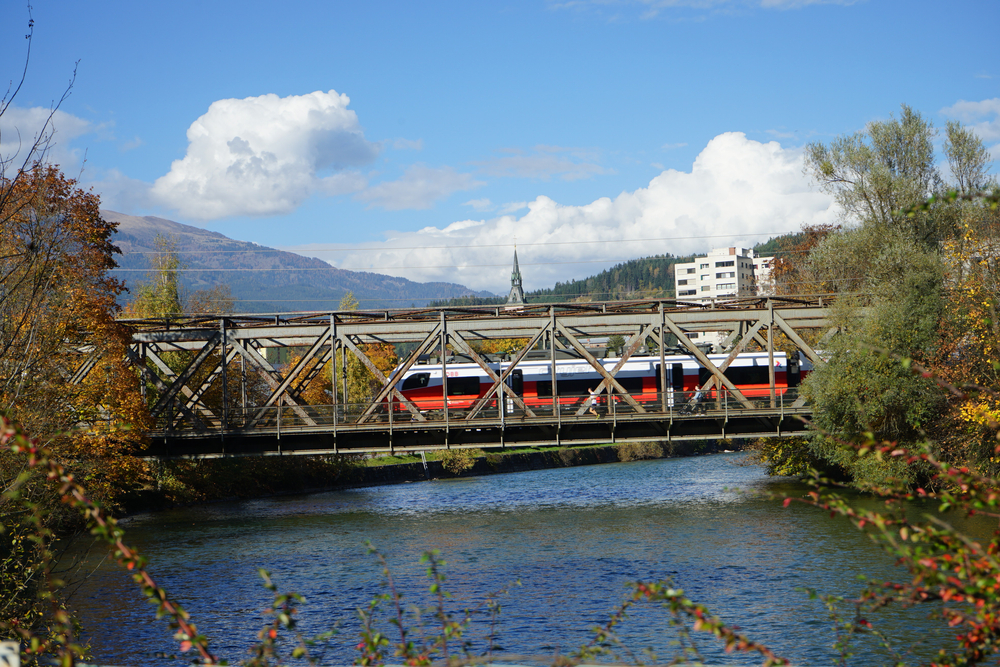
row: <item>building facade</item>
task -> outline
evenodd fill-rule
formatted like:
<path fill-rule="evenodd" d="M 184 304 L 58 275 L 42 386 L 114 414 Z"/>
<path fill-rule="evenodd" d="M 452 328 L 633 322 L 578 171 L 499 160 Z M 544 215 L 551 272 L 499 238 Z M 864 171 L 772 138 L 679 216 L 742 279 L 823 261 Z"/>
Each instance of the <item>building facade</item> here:
<path fill-rule="evenodd" d="M 712 249 L 706 256 L 695 258 L 693 262 L 675 264 L 675 293 L 677 300 L 704 303 L 719 299 L 771 294 L 773 290 L 770 274 L 773 257 L 756 255 L 752 249 L 736 247 Z M 689 337 L 700 343 L 708 343 L 718 347 L 726 335 L 718 332 L 688 332 Z"/>
<path fill-rule="evenodd" d="M 749 296 L 757 294 L 760 282 L 758 270 L 770 272 L 770 257 L 760 257 L 755 255 L 752 249 L 733 247 L 710 250 L 707 256 L 697 258 L 692 262 L 675 265 L 675 292 L 677 299 L 701 302 L 719 298 L 728 298 L 740 296 Z"/>

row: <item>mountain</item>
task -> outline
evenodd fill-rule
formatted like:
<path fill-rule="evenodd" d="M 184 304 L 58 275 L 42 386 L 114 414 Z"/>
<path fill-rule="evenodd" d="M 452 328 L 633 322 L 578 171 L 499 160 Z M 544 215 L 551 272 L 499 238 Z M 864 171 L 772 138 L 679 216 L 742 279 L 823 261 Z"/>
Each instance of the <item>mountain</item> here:
<path fill-rule="evenodd" d="M 153 216 L 139 217 L 102 209 L 104 219 L 119 224 L 113 241 L 124 253 L 118 258 L 119 268 L 114 274 L 130 287 L 144 280 L 150 267 L 149 259 L 157 250 L 155 239 L 159 234 L 173 241 L 184 269 L 179 276 L 182 289 L 187 293 L 228 284 L 239 312 L 281 312 L 337 309 L 343 295 L 350 290 L 359 301 L 361 308 L 388 308 L 423 307 L 433 300 L 464 297 L 485 298 L 496 296 L 489 292 L 477 292 L 458 284 L 441 282 L 419 283 L 402 278 L 373 273 L 338 269 L 320 260 L 247 242 L 235 240 L 218 233 Z"/>

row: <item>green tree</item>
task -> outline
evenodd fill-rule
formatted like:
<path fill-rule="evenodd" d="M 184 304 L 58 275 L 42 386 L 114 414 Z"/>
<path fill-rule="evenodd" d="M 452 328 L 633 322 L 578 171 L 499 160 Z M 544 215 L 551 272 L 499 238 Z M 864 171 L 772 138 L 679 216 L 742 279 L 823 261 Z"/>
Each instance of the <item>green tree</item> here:
<path fill-rule="evenodd" d="M 828 145 L 813 143 L 807 144 L 805 159 L 806 170 L 824 191 L 832 195 L 850 222 L 878 225 L 884 227 L 909 226 L 915 238 L 928 242 L 934 241 L 923 227 L 923 216 L 909 217 L 903 211 L 922 201 L 940 186 L 940 177 L 935 163 L 933 143 L 936 133 L 932 123 L 904 104 L 900 118 L 868 123 L 864 131 L 836 138 Z"/>
<path fill-rule="evenodd" d="M 178 317 L 184 312 L 181 303 L 181 292 L 178 281 L 178 275 L 181 265 L 176 249 L 176 241 L 158 234 L 155 239 L 157 253 L 150 258 L 150 270 L 147 274 L 146 281 L 138 284 L 135 289 L 135 297 L 127 310 L 128 315 L 141 318 L 164 317 Z"/>
<path fill-rule="evenodd" d="M 948 162 L 950 172 L 955 181 L 953 185 L 958 192 L 963 195 L 984 191 L 996 186 L 996 180 L 988 174 L 992 162 L 988 151 L 980 138 L 971 130 L 954 121 L 948 121 L 946 135 L 943 149 Z"/>

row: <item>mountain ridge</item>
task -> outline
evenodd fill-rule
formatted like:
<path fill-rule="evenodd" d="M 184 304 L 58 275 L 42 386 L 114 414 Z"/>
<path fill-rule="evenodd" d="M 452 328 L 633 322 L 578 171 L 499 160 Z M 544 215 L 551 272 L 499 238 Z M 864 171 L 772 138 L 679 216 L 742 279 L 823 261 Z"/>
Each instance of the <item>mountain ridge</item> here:
<path fill-rule="evenodd" d="M 150 266 L 149 258 L 157 252 L 155 237 L 161 235 L 174 241 L 183 266 L 179 281 L 183 291 L 187 293 L 227 284 L 241 312 L 281 312 L 337 309 L 344 294 L 351 291 L 364 308 L 388 308 L 421 307 L 434 300 L 464 297 L 493 297 L 493 293 L 472 290 L 460 284 L 443 282 L 419 283 L 403 278 L 374 273 L 340 269 L 318 259 L 230 238 L 225 235 L 156 216 L 134 216 L 102 209 L 104 219 L 119 225 L 112 241 L 123 251 L 113 275 L 132 287 L 146 279 Z"/>

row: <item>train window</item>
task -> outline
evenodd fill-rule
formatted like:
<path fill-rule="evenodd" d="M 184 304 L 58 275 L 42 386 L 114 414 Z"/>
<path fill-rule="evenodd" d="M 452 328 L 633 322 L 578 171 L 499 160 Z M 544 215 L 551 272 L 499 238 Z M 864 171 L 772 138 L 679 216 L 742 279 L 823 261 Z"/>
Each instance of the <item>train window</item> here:
<path fill-rule="evenodd" d="M 745 366 L 731 367 L 725 370 L 723 375 L 735 385 L 751 385 L 760 384 L 769 385 L 770 381 L 769 378 L 768 367 L 766 366 Z M 713 374 L 707 369 L 702 366 L 699 370 L 699 384 L 704 385 Z"/>
<path fill-rule="evenodd" d="M 453 377 L 448 379 L 448 396 L 465 395 L 478 395 L 480 390 L 480 382 L 478 377 Z"/>
<path fill-rule="evenodd" d="M 430 374 L 428 373 L 416 373 L 406 378 L 403 382 L 402 389 L 403 391 L 426 387 L 428 385 Z"/>
<path fill-rule="evenodd" d="M 624 388 L 627 393 L 631 394 L 642 393 L 643 389 L 643 377 L 616 377 L 616 379 L 620 385 Z"/>
<path fill-rule="evenodd" d="M 596 388 L 601 380 L 594 378 L 589 379 L 572 379 L 558 380 L 558 390 L 560 396 L 587 396 L 590 390 Z M 643 393 L 643 377 L 615 377 L 628 394 Z M 536 385 L 537 395 L 541 397 L 550 397 L 552 393 L 551 381 L 538 381 Z"/>

